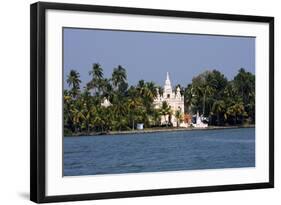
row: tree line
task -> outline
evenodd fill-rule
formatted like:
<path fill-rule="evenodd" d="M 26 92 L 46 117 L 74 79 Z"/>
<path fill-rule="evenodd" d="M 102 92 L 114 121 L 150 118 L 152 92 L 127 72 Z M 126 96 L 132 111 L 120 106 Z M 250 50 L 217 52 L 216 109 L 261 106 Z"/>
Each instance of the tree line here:
<path fill-rule="evenodd" d="M 141 80 L 135 85 L 128 86 L 126 69 L 119 65 L 114 69 L 110 78 L 106 78 L 103 73 L 103 70 L 100 64 L 94 63 L 88 74 L 92 79 L 81 89 L 80 73 L 75 70 L 71 70 L 67 76 L 66 81 L 68 88 L 64 90 L 64 129 L 65 135 L 69 135 L 77 133 L 82 133 L 99 132 L 104 133 L 110 131 L 134 130 L 137 123 L 143 123 L 145 128 L 165 126 L 170 126 L 170 116 L 174 115 L 179 122 L 186 120 L 188 115 L 191 116 L 198 111 L 209 125 L 235 125 L 247 123 L 255 123 L 255 76 L 241 67 L 234 79 L 229 81 L 222 73 L 216 70 L 206 71 L 193 78 L 191 83 L 186 86 L 177 85 L 174 89 L 180 87 L 181 94 L 185 96 L 185 116 L 182 116 L 180 112 L 173 113 L 167 102 L 163 102 L 162 107 L 155 109 L 153 102 L 157 95 L 157 89 L 161 96 L 164 89 L 153 82 L 148 82 Z M 165 125 L 161 125 L 161 116 L 169 116 Z M 110 106 L 103 106 L 102 104 L 106 98 L 110 101 Z"/>

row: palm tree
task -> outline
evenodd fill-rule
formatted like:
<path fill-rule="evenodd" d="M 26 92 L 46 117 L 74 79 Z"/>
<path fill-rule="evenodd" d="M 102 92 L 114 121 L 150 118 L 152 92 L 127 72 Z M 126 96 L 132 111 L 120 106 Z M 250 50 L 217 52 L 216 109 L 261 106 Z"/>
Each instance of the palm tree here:
<path fill-rule="evenodd" d="M 80 131 L 82 119 L 82 114 L 81 109 L 77 109 L 76 107 L 72 106 L 71 110 L 70 110 L 72 114 L 71 117 L 72 115 L 72 121 L 74 125 L 74 130 L 76 133 L 79 129 L 80 132 L 81 130 Z"/>
<path fill-rule="evenodd" d="M 89 71 L 89 75 L 92 76 L 92 79 L 102 79 L 103 77 L 103 70 L 100 65 L 101 64 L 95 63 L 94 63 L 92 67 L 92 69 L 93 70 Z"/>
<path fill-rule="evenodd" d="M 89 71 L 89 75 L 93 77 L 92 78 L 88 85 L 90 89 L 95 89 L 95 93 L 96 95 L 98 90 L 99 92 L 101 88 L 101 82 L 103 78 L 103 70 L 99 63 L 94 63 L 92 67 L 92 69 L 93 70 Z"/>
<path fill-rule="evenodd" d="M 234 78 L 233 82 L 239 96 L 241 97 L 245 107 L 245 110 L 253 120 L 254 118 L 255 108 L 254 103 L 255 105 L 255 76 L 249 72 L 245 72 L 247 71 L 243 68 L 239 69 L 238 73 Z"/>
<path fill-rule="evenodd" d="M 113 120 L 112 120 L 114 117 L 112 106 L 108 106 L 110 107 L 102 107 L 102 116 L 104 123 L 104 131 L 107 132 L 110 130 L 111 130 L 112 126 Z"/>
<path fill-rule="evenodd" d="M 92 115 L 92 114 L 91 110 L 94 105 L 92 104 L 92 100 L 89 92 L 86 88 L 81 94 L 79 98 L 79 99 L 76 100 L 78 105 L 76 105 L 76 109 L 78 110 L 77 116 L 78 115 L 80 121 L 81 121 L 80 127 L 81 131 L 82 129 L 86 129 L 88 135 L 90 131 L 90 122 Z"/>
<path fill-rule="evenodd" d="M 97 128 L 98 131 L 99 129 L 100 127 L 100 131 L 103 132 L 103 128 L 105 123 L 103 116 L 103 114 L 101 110 L 102 108 L 99 106 L 97 106 L 92 109 L 93 117 L 91 119 L 91 125 Z"/>
<path fill-rule="evenodd" d="M 71 106 L 73 102 L 72 97 L 71 97 L 69 92 L 67 91 L 69 90 L 64 90 L 64 103 L 63 107 L 64 113 L 63 112 L 64 120 L 64 127 L 65 129 L 70 131 L 71 129 L 73 132 L 72 127 L 72 118 L 70 110 Z"/>
<path fill-rule="evenodd" d="M 142 103 L 145 110 L 146 111 L 142 113 L 142 119 L 145 124 L 145 126 L 150 126 L 150 120 L 153 114 L 154 106 L 153 107 L 153 102 L 157 95 L 157 87 L 154 82 L 145 82 L 144 80 L 140 80 L 137 85 L 136 88 L 136 95 L 140 98 Z"/>
<path fill-rule="evenodd" d="M 80 73 L 75 70 L 71 70 L 68 76 L 67 75 L 67 80 L 66 80 L 68 84 L 69 87 L 71 88 L 70 93 L 73 98 L 76 98 L 78 95 L 80 90 L 80 86 L 81 80 L 79 79 L 80 77 Z"/>
<path fill-rule="evenodd" d="M 170 122 L 171 108 L 165 100 L 162 104 L 161 111 L 161 115 L 163 115 L 165 119 L 166 126 L 168 126 L 168 122 L 169 124 Z M 168 121 L 167 119 L 167 115 L 169 115 L 168 117 Z"/>
<path fill-rule="evenodd" d="M 191 89 L 192 97 L 198 100 L 196 101 L 198 102 L 202 102 L 202 112 L 203 116 L 205 115 L 206 105 L 206 99 L 210 96 L 212 96 L 214 90 L 213 89 L 210 85 L 206 84 L 205 84 L 201 86 L 192 87 Z"/>
<path fill-rule="evenodd" d="M 138 95 L 142 97 L 143 98 L 147 98 L 149 101 L 153 101 L 154 99 L 157 95 L 157 87 L 154 82 L 145 82 L 144 80 L 140 80 L 138 83 L 136 88 L 138 92 Z"/>
<path fill-rule="evenodd" d="M 203 93 L 203 116 L 205 116 L 206 102 L 206 98 L 207 96 L 211 96 L 214 90 L 213 89 L 210 85 L 205 85 L 204 87 L 200 88 L 202 93 Z"/>
<path fill-rule="evenodd" d="M 156 126 L 158 126 L 161 118 L 160 119 L 161 115 L 161 110 L 159 109 L 153 109 L 152 115 L 153 123 L 154 121 L 154 126 L 158 125 Z"/>
<path fill-rule="evenodd" d="M 112 83 L 116 90 L 123 82 L 126 82 L 127 78 L 126 70 L 121 66 L 119 64 L 117 68 L 114 68 L 112 75 Z"/>
<path fill-rule="evenodd" d="M 151 82 L 146 82 L 148 83 L 145 83 L 144 91 L 144 95 L 142 99 L 143 99 L 143 103 L 145 107 L 148 114 L 149 115 L 153 114 L 152 113 L 153 108 L 154 110 L 153 103 L 154 100 L 157 96 L 157 89 L 155 83 Z"/>
<path fill-rule="evenodd" d="M 116 121 L 117 119 L 117 121 L 121 119 L 122 118 L 127 118 L 128 116 L 128 108 L 125 102 L 123 101 L 125 100 L 120 100 L 116 102 L 115 103 L 113 107 L 113 111 L 112 109 L 114 116 L 114 120 Z"/>
<path fill-rule="evenodd" d="M 235 86 L 237 89 L 239 93 L 242 97 L 244 103 L 244 96 L 247 92 L 248 86 L 247 87 L 248 82 L 246 81 L 248 81 L 247 74 L 244 68 L 240 68 L 242 69 L 239 69 L 238 73 L 234 78 L 234 82 Z"/>
<path fill-rule="evenodd" d="M 225 113 L 225 107 L 226 109 L 225 102 L 223 100 L 219 100 L 215 102 L 212 107 L 212 113 L 214 113 L 217 117 L 217 123 L 219 126 L 220 122 L 220 115 L 223 113 Z M 223 116 L 226 118 L 226 115 Z"/>
<path fill-rule="evenodd" d="M 112 97 L 113 93 L 112 94 L 113 90 L 110 82 L 110 80 L 105 78 L 106 79 L 102 79 L 100 82 L 100 87 L 102 92 L 102 96 L 103 98 L 107 98 L 108 99 Z"/>
<path fill-rule="evenodd" d="M 229 81 L 227 85 L 226 86 L 223 91 L 224 97 L 225 98 L 230 98 L 234 99 L 232 98 L 237 95 L 237 90 L 235 86 L 234 87 L 234 83 L 233 81 Z"/>
<path fill-rule="evenodd" d="M 121 116 L 118 120 L 114 121 L 113 127 L 114 126 L 116 130 L 120 131 L 124 129 L 127 130 L 128 130 L 129 126 L 128 128 L 128 123 L 126 118 L 122 117 Z"/>
<path fill-rule="evenodd" d="M 234 121 L 236 125 L 237 124 L 237 120 L 238 116 L 242 116 L 243 117 L 247 115 L 246 111 L 245 113 L 243 102 L 236 102 L 236 103 L 229 107 L 226 112 L 227 115 L 234 117 Z"/>
<path fill-rule="evenodd" d="M 157 95 L 157 88 L 154 82 L 147 82 L 146 85 L 146 97 L 152 100 L 152 102 Z"/>
<path fill-rule="evenodd" d="M 136 116 L 139 110 L 139 107 L 142 106 L 141 99 L 138 97 L 132 97 L 128 99 L 127 105 L 129 109 L 129 114 L 132 120 L 132 128 L 134 131 L 135 123 Z"/>
<path fill-rule="evenodd" d="M 91 110 L 86 108 L 85 106 L 79 113 L 79 116 L 81 120 L 81 129 L 86 129 L 88 135 L 90 132 L 90 123 L 92 115 L 92 114 Z"/>
<path fill-rule="evenodd" d="M 179 125 L 183 120 L 183 116 L 181 110 L 177 110 L 175 113 L 175 117 L 177 120 L 177 127 L 179 127 Z"/>
<path fill-rule="evenodd" d="M 191 112 L 192 107 L 193 105 L 193 103 L 194 99 L 193 101 L 192 89 L 192 85 L 190 84 L 188 84 L 184 91 L 184 103 L 185 109 L 184 109 L 187 113 Z"/>
<path fill-rule="evenodd" d="M 136 89 L 138 93 L 139 96 L 144 97 L 145 93 L 145 84 L 144 80 L 140 80 L 137 85 Z"/>

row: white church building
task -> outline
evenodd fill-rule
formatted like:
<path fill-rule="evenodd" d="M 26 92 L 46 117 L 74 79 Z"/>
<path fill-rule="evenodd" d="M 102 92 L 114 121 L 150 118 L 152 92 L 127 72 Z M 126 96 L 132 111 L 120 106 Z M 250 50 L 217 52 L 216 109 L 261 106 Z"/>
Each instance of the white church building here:
<path fill-rule="evenodd" d="M 172 86 L 169 75 L 168 71 L 167 74 L 164 86 L 163 94 L 161 96 L 158 89 L 157 90 L 157 95 L 153 103 L 155 108 L 157 109 L 161 109 L 164 101 L 167 102 L 168 106 L 170 106 L 171 113 L 170 116 L 170 122 L 172 123 L 173 127 L 178 127 L 176 126 L 188 128 L 191 125 L 186 122 L 184 122 L 184 97 L 180 92 L 180 88 L 178 87 L 177 86 L 176 91 L 173 91 Z M 195 123 L 191 123 L 193 127 L 198 128 L 204 128 L 208 127 L 208 124 L 203 123 L 201 115 L 200 117 L 198 111 L 196 117 L 196 121 Z M 169 115 L 165 115 L 167 116 L 161 116 L 161 125 L 162 125 L 166 124 L 169 120 Z M 102 106 L 107 107 L 112 105 L 109 100 L 105 98 L 103 102 L 101 104 Z M 179 111 L 181 115 L 181 121 L 176 118 L 175 115 L 177 111 Z"/>
<path fill-rule="evenodd" d="M 159 94 L 159 90 L 157 90 L 157 96 L 154 101 L 154 104 L 155 108 L 161 108 L 164 101 L 166 101 L 169 106 L 170 106 L 172 114 L 170 119 L 173 126 L 176 127 L 177 125 L 177 118 L 175 117 L 175 113 L 178 111 L 180 111 L 182 118 L 184 117 L 184 96 L 180 94 L 180 89 L 181 88 L 177 87 L 175 92 L 173 92 L 172 87 L 168 71 L 167 73 L 166 80 L 164 86 L 163 95 L 161 95 Z M 161 124 L 165 124 L 168 120 L 169 116 L 161 116 Z M 187 127 L 188 125 L 182 121 L 179 125 L 181 127 Z"/>

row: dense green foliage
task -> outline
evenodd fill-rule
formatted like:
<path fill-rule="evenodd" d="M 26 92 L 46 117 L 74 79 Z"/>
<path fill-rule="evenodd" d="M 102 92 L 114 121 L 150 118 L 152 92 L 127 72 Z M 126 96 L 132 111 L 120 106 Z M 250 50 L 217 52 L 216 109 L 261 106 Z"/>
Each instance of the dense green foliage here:
<path fill-rule="evenodd" d="M 188 85 L 184 92 L 186 111 L 194 113 L 198 110 L 203 116 L 208 117 L 210 125 L 232 125 L 250 123 L 255 123 L 255 76 L 241 68 L 233 80 L 229 81 L 227 79 L 223 74 L 216 70 L 211 71 L 207 71 L 193 78 L 192 83 Z"/>
<path fill-rule="evenodd" d="M 89 73 L 91 79 L 82 90 L 80 87 L 80 75 L 76 70 L 71 70 L 66 80 L 70 89 L 64 90 L 64 127 L 65 135 L 82 132 L 86 133 L 95 132 L 102 132 L 128 130 L 132 130 L 136 127 L 136 123 L 144 123 L 145 128 L 152 127 L 159 127 L 161 116 L 165 116 L 166 121 L 165 126 L 169 126 L 170 116 L 174 114 L 179 124 L 184 119 L 180 112 L 172 113 L 171 109 L 167 102 L 163 103 L 161 108 L 155 110 L 153 102 L 157 94 L 157 87 L 160 94 L 164 93 L 162 88 L 153 82 L 147 82 L 140 80 L 136 86 L 128 86 L 126 70 L 121 66 L 114 68 L 110 79 L 103 76 L 103 68 L 98 64 L 93 64 L 92 70 Z M 178 85 L 185 98 L 185 112 L 191 115 L 196 113 L 197 111 L 204 116 L 210 125 L 232 125 L 248 123 L 254 123 L 255 119 L 255 76 L 241 68 L 233 80 L 228 81 L 224 75 L 218 71 L 214 70 L 205 72 L 193 78 L 192 83 L 184 87 Z M 107 107 L 101 105 L 107 98 L 112 105 Z"/>

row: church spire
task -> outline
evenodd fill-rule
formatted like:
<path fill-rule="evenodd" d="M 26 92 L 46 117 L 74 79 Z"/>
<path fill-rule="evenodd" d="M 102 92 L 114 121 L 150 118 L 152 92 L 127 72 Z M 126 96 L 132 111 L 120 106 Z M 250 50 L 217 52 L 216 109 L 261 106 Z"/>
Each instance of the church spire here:
<path fill-rule="evenodd" d="M 170 86 L 171 84 L 169 76 L 169 72 L 167 72 L 167 74 L 165 84 L 166 86 Z"/>
<path fill-rule="evenodd" d="M 169 73 L 167 71 L 166 82 L 165 80 L 164 90 L 164 94 L 165 92 L 164 96 L 172 96 L 172 89 L 171 82 L 169 77 Z"/>

